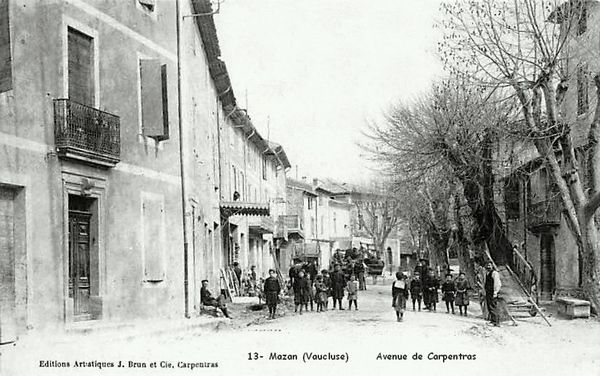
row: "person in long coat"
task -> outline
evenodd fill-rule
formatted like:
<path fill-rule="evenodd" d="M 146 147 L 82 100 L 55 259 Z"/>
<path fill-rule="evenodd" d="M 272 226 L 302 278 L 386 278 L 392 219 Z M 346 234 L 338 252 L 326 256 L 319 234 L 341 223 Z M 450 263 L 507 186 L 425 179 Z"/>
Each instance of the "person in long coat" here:
<path fill-rule="evenodd" d="M 269 319 L 275 319 L 275 315 L 278 301 L 279 294 L 281 290 L 281 286 L 276 274 L 275 270 L 271 269 L 269 271 L 269 277 L 265 280 L 263 289 L 265 295 L 266 303 L 269 309 Z"/>
<path fill-rule="evenodd" d="M 304 276 L 304 271 L 299 271 L 297 276 L 294 280 L 293 288 L 294 292 L 294 296 L 295 312 L 298 312 L 298 307 L 300 307 L 300 315 L 304 307 L 308 302 L 310 291 L 310 280 Z"/>
<path fill-rule="evenodd" d="M 336 307 L 336 303 L 339 304 L 339 310 L 345 310 L 342 306 L 342 300 L 344 296 L 344 290 L 346 287 L 346 278 L 339 264 L 335 264 L 335 269 L 331 276 L 331 289 L 333 300 L 333 309 L 337 308 Z"/>
<path fill-rule="evenodd" d="M 467 316 L 467 308 L 469 304 L 469 292 L 470 286 L 468 281 L 464 272 L 460 272 L 458 277 L 456 281 L 456 291 L 455 304 L 458 306 L 460 315 L 463 315 L 463 308 L 464 310 L 464 315 Z"/>
<path fill-rule="evenodd" d="M 435 275 L 433 270 L 429 269 L 427 276 L 427 278 L 424 282 L 424 291 L 426 292 L 425 296 L 427 297 L 426 304 L 427 309 L 431 310 L 436 311 L 436 305 L 438 301 L 438 291 L 440 283 L 438 279 Z"/>
<path fill-rule="evenodd" d="M 392 285 L 392 305 L 396 311 L 397 321 L 399 322 L 403 320 L 403 315 L 406 308 L 406 302 L 409 296 L 409 288 L 408 284 L 406 280 L 407 277 L 401 272 L 396 272 L 396 279 Z"/>

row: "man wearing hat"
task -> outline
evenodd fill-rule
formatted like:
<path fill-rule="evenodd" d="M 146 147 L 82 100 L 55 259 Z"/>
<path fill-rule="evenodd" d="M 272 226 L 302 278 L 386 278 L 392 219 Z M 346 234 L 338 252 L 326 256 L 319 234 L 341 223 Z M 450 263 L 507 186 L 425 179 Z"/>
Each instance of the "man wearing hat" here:
<path fill-rule="evenodd" d="M 225 301 L 225 296 L 221 295 L 215 299 L 212 295 L 208 289 L 208 280 L 202 280 L 201 297 L 201 303 L 206 306 L 212 306 L 220 309 L 223 313 L 226 318 L 231 318 L 228 312 Z"/>

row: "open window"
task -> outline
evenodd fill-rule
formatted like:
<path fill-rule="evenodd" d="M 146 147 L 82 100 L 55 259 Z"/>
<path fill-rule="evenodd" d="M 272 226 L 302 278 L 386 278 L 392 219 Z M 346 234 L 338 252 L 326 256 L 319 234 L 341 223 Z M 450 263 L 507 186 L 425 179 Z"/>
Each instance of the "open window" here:
<path fill-rule="evenodd" d="M 167 66 L 154 59 L 141 59 L 139 64 L 140 72 L 141 97 L 142 131 L 143 135 L 154 139 L 157 141 L 163 141 L 169 139 L 168 95 L 167 94 Z"/>

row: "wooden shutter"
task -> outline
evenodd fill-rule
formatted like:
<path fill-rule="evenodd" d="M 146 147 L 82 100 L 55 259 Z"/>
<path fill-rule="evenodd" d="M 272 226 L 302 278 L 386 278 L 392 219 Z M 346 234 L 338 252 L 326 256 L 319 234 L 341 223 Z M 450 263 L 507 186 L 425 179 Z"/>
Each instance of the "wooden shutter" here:
<path fill-rule="evenodd" d="M 169 138 L 169 126 L 168 105 L 168 101 L 167 78 L 167 64 L 161 66 L 161 79 L 162 89 L 161 93 L 162 99 L 162 108 L 163 132 L 161 140 L 165 140 Z"/>
<path fill-rule="evenodd" d="M 162 281 L 165 277 L 162 253 L 163 251 L 163 226 L 164 208 L 162 200 L 157 199 L 143 198 L 143 230 L 144 258 L 144 280 L 152 282 Z"/>
<path fill-rule="evenodd" d="M 74 29 L 68 28 L 68 79 L 69 99 L 82 104 L 90 106 L 94 106 L 93 63 L 93 38 L 90 37 Z"/>
<path fill-rule="evenodd" d="M 0 92 L 4 92 L 12 89 L 11 45 L 10 42 L 9 12 L 8 0 L 0 0 Z"/>
<path fill-rule="evenodd" d="M 166 65 L 161 65 L 159 60 L 153 59 L 142 59 L 140 63 L 141 89 L 142 124 L 143 134 L 149 137 L 153 137 L 160 141 L 168 138 L 168 114 L 167 91 L 167 84 Z"/>

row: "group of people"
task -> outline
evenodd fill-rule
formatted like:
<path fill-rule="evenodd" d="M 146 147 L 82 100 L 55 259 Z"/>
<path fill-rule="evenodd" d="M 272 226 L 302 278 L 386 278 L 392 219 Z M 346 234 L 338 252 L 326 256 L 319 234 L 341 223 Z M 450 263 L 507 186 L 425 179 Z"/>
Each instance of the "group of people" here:
<path fill-rule="evenodd" d="M 332 298 L 333 309 L 344 310 L 342 302 L 347 291 L 348 307 L 350 309 L 354 306 L 355 310 L 358 310 L 358 291 L 361 290 L 361 286 L 353 268 L 350 274 L 348 269 L 342 270 L 341 264 L 335 264 L 331 273 L 328 269 L 324 269 L 318 272 L 315 264 L 312 262 L 307 265 L 297 264 L 291 267 L 289 272 L 290 282 L 290 286 L 293 291 L 295 311 L 302 315 L 303 310 L 308 310 L 309 305 L 312 312 L 316 306 L 316 312 L 323 312 L 329 308 L 329 298 Z"/>
<path fill-rule="evenodd" d="M 416 268 L 410 281 L 405 273 L 396 272 L 396 279 L 392 285 L 392 306 L 396 309 L 397 321 L 402 321 L 404 312 L 406 309 L 406 304 L 409 299 L 412 301 L 412 311 L 416 310 L 421 311 L 422 303 L 424 304 L 424 308 L 430 311 L 436 311 L 439 298 L 439 292 L 441 289 L 442 299 L 445 302 L 447 313 L 455 314 L 455 303 L 459 309 L 460 315 L 467 315 L 467 308 L 469 304 L 469 290 L 471 289 L 465 273 L 461 272 L 455 280 L 451 274 L 447 274 L 442 284 L 433 269 L 427 268 L 424 263 L 420 262 Z"/>

